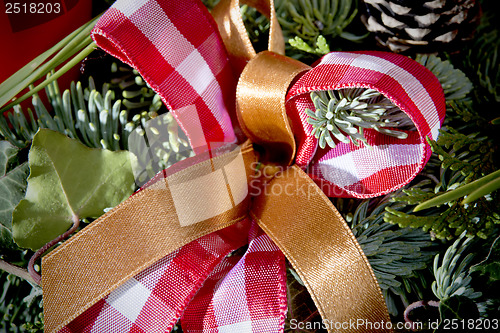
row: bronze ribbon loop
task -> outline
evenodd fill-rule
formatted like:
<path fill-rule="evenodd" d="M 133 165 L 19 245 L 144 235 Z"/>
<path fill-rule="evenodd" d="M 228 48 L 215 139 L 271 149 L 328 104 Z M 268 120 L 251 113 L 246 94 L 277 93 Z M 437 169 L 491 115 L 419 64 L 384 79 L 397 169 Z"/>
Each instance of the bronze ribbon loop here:
<path fill-rule="evenodd" d="M 217 6 L 213 8 L 211 13 L 217 24 L 224 44 L 229 55 L 230 61 L 237 74 L 241 73 L 243 69 L 249 60 L 255 57 L 256 53 L 247 34 L 240 11 L 239 0 L 221 0 Z M 250 6 L 255 8 L 270 20 L 270 31 L 268 45 L 268 50 L 280 54 L 285 54 L 285 45 L 283 35 L 276 14 L 274 7 L 274 1 L 270 0 L 244 0 L 242 2 Z"/>
<path fill-rule="evenodd" d="M 153 183 L 92 223 L 42 259 L 42 279 L 45 307 L 50 309 L 45 318 L 47 332 L 57 331 L 129 279 L 167 255 L 196 239 L 229 226 L 251 215 L 286 255 L 306 285 L 324 320 L 334 324 L 341 323 L 343 332 L 375 332 L 358 327 L 353 329 L 349 321 L 378 323 L 386 328 L 390 320 L 383 297 L 370 265 L 350 229 L 330 201 L 307 175 L 298 166 L 292 166 L 274 176 L 251 201 L 247 187 L 255 178 L 252 168 L 257 160 L 251 143 L 259 144 L 265 149 L 264 162 L 273 162 L 288 166 L 293 163 L 296 146 L 285 108 L 286 93 L 293 79 L 310 67 L 278 53 L 284 53 L 284 44 L 272 0 L 253 0 L 247 2 L 269 17 L 271 24 L 269 50 L 256 55 L 248 38 L 240 13 L 238 0 L 221 0 L 220 4 L 212 11 L 234 67 L 241 73 L 237 88 L 236 102 L 239 122 L 249 139 L 241 148 L 242 163 L 233 163 L 240 151 L 231 152 L 191 166 Z M 199 188 L 208 188 L 212 197 L 206 204 L 191 195 L 200 193 Z M 204 179 L 204 186 L 200 186 L 196 179 Z M 217 176 L 218 182 L 211 178 Z"/>
<path fill-rule="evenodd" d="M 370 323 L 376 327 L 386 327 L 390 321 L 385 302 L 377 281 L 367 259 L 347 224 L 331 202 L 314 182 L 297 166 L 292 166 L 274 177 L 263 190 L 265 194 L 258 196 L 252 204 L 251 213 L 260 226 L 282 251 L 294 267 L 309 291 L 323 319 L 331 329 L 337 323 L 343 332 L 374 332 L 378 330 L 369 329 L 369 324 L 356 326 L 359 322 Z M 385 332 L 390 330 L 380 329 Z"/>
<path fill-rule="evenodd" d="M 296 146 L 292 130 L 287 118 L 285 103 L 286 94 L 291 83 L 297 75 L 311 68 L 296 60 L 268 51 L 263 51 L 250 61 L 241 74 L 236 93 L 236 108 L 239 122 L 243 131 L 250 140 L 265 147 L 265 153 L 261 159 L 265 162 L 272 162 L 284 165 L 290 165 L 295 157 Z"/>
<path fill-rule="evenodd" d="M 42 259 L 42 282 L 44 293 L 44 307 L 52 309 L 45 316 L 45 332 L 52 332 L 60 329 L 119 286 L 160 259 L 192 241 L 210 233 L 220 230 L 247 217 L 250 200 L 247 187 L 254 173 L 249 167 L 257 160 L 251 145 L 246 144 L 239 150 L 225 154 L 192 166 L 160 180 L 134 195 L 79 232 Z M 195 223 L 204 217 L 188 215 L 194 209 L 193 200 L 198 200 L 197 205 L 210 210 L 216 209 L 211 204 L 227 201 L 228 190 L 232 201 L 237 197 L 246 196 L 243 201 L 229 209 L 220 207 L 223 213 Z M 200 184 L 192 180 L 214 176 L 213 168 L 217 170 L 224 169 L 226 185 L 220 186 L 208 179 L 212 186 L 208 189 L 213 199 L 210 203 L 199 203 Z M 172 195 L 174 186 L 182 187 L 185 191 Z M 189 197 L 189 193 L 197 194 L 196 198 Z M 194 219 L 193 224 L 189 225 L 189 219 Z M 244 159 L 238 163 L 232 163 L 238 159 Z"/>
<path fill-rule="evenodd" d="M 324 320 L 340 324 L 343 332 L 377 332 L 362 325 L 353 328 L 352 321 L 377 324 L 382 328 L 378 331 L 390 332 L 390 320 L 384 299 L 375 276 L 367 259 L 347 224 L 329 200 L 311 179 L 298 166 L 292 166 L 276 176 L 265 185 L 262 193 L 254 199 L 250 214 L 279 247 L 292 264 L 304 282 Z M 247 60 L 251 59 L 243 70 L 238 82 L 236 97 L 236 109 L 239 122 L 244 133 L 251 141 L 264 147 L 266 153 L 259 159 L 265 163 L 270 162 L 285 165 L 291 165 L 295 156 L 296 146 L 292 130 L 287 118 L 285 99 L 289 86 L 296 77 L 311 68 L 303 63 L 273 52 L 276 38 L 272 19 L 269 46 L 269 50 L 256 55 L 248 38 L 239 10 L 239 0 L 221 0 L 220 7 L 213 13 L 230 58 L 240 70 Z M 271 12 L 267 17 L 276 18 L 272 0 L 252 0 L 249 4 L 265 14 L 268 7 Z M 333 332 L 333 326 L 328 326 L 328 331 Z"/>

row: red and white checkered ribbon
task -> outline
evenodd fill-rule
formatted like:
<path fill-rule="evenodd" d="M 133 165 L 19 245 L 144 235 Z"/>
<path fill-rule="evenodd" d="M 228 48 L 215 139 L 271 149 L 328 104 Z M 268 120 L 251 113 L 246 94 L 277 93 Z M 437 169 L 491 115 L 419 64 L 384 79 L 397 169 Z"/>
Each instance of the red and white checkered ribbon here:
<path fill-rule="evenodd" d="M 435 140 L 445 115 L 445 102 L 441 86 L 438 80 L 428 69 L 405 56 L 386 52 L 367 51 L 363 52 L 333 52 L 324 56 L 315 67 L 299 79 L 291 88 L 287 97 L 287 111 L 293 122 L 302 125 L 301 130 L 294 133 L 300 143 L 295 162 L 307 171 L 327 195 L 335 197 L 351 197 L 366 198 L 389 193 L 407 184 L 421 171 L 431 154 L 430 147 L 426 141 L 426 137 Z M 357 146 L 352 143 L 338 143 L 334 149 L 324 149 L 317 152 L 317 139 L 311 135 L 312 127 L 307 121 L 306 109 L 316 110 L 308 93 L 313 91 L 334 90 L 355 87 L 372 88 L 382 93 L 410 117 L 418 131 L 406 131 L 408 137 L 404 140 L 381 134 L 368 128 L 364 133 L 371 147 L 363 145 Z"/>
<path fill-rule="evenodd" d="M 131 0 L 119 0 L 102 16 L 92 32 L 92 37 L 100 47 L 115 57 L 137 69 L 148 85 L 159 94 L 182 128 L 188 135 L 191 145 L 195 151 L 202 151 L 214 143 L 235 142 L 235 136 L 226 105 L 232 105 L 228 98 L 232 97 L 234 78 L 228 58 L 214 21 L 204 6 L 199 1 Z"/>
<path fill-rule="evenodd" d="M 290 90 L 287 99 L 287 112 L 291 119 L 303 127 L 296 135 L 298 142 L 296 161 L 329 195 L 368 197 L 390 192 L 408 183 L 423 167 L 430 155 L 430 149 L 425 140 L 426 135 L 435 140 L 444 117 L 444 101 L 441 88 L 436 78 L 422 66 L 404 56 L 379 52 L 334 52 L 324 56 L 317 65 L 298 80 Z M 185 332 L 283 332 L 286 313 L 285 271 L 283 254 L 252 220 L 247 219 L 227 228 L 194 241 L 167 256 L 114 291 L 63 328 L 60 332 L 169 332 L 180 317 Z M 101 17 L 92 34 L 97 44 L 109 53 L 137 69 L 145 80 L 161 97 L 188 136 L 192 147 L 199 152 L 236 140 L 228 111 L 233 108 L 234 76 L 215 23 L 201 2 L 194 0 L 119 0 Z M 305 108 L 314 108 L 308 93 L 314 90 L 340 89 L 346 87 L 371 87 L 381 92 L 403 110 L 414 122 L 418 132 L 410 132 L 407 139 L 402 141 L 367 130 L 365 134 L 372 148 L 340 143 L 333 149 L 316 151 L 317 143 L 306 120 Z M 250 247 L 242 257 L 226 255 L 248 243 Z"/>
<path fill-rule="evenodd" d="M 282 332 L 287 311 L 286 300 L 286 280 L 284 256 L 276 246 L 255 223 L 247 219 L 222 230 L 197 239 L 175 252 L 168 255 L 112 292 L 105 298 L 95 304 L 62 329 L 59 333 L 74 333 L 78 332 L 97 333 L 135 333 L 170 332 L 182 314 L 182 324 L 184 332 Z M 226 255 L 248 243 L 248 249 L 244 255 Z"/>

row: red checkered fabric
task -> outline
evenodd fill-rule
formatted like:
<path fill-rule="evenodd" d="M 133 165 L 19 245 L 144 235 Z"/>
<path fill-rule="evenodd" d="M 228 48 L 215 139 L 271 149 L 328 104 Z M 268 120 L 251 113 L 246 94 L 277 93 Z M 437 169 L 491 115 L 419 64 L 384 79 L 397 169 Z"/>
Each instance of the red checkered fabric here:
<path fill-rule="evenodd" d="M 286 296 L 286 280 L 284 256 L 279 249 L 263 231 L 254 223 L 249 233 L 250 240 L 248 249 L 243 256 L 233 256 L 225 258 L 204 284 L 194 299 L 188 306 L 182 318 L 182 326 L 185 331 L 195 333 L 207 332 L 214 333 L 250 332 L 257 333 L 277 333 L 283 331 L 287 311 Z"/>
<path fill-rule="evenodd" d="M 366 198 L 389 193 L 407 184 L 421 171 L 432 153 L 425 137 L 436 139 L 445 115 L 445 101 L 441 86 L 437 78 L 425 67 L 405 56 L 386 52 L 366 51 L 364 52 L 333 52 L 324 56 L 315 67 L 299 79 L 290 90 L 287 97 L 287 112 L 294 122 L 303 126 L 295 134 L 299 141 L 296 163 L 307 171 L 327 195 L 335 197 L 351 197 Z M 410 117 L 418 131 L 406 131 L 409 137 L 404 140 L 381 134 L 371 129 L 363 131 L 371 148 L 363 145 L 357 146 L 352 143 L 338 143 L 335 148 L 316 151 L 318 146 L 316 138 L 311 135 L 312 127 L 307 121 L 306 109 L 316 110 L 310 96 L 311 91 L 334 90 L 354 87 L 372 88 L 382 93 Z"/>
<path fill-rule="evenodd" d="M 234 87 L 234 79 L 227 55 L 214 21 L 204 6 L 198 1 L 134 0 L 135 1 L 119 0 L 99 20 L 92 32 L 92 37 L 99 46 L 110 54 L 137 69 L 146 82 L 160 95 L 163 101 L 169 108 L 183 130 L 188 133 L 191 146 L 198 152 L 221 143 L 234 142 L 235 136 L 226 105 L 234 106 L 234 101 L 230 101 Z"/>
<path fill-rule="evenodd" d="M 286 298 L 286 280 L 283 254 L 255 223 L 247 219 L 234 225 L 196 240 L 168 255 L 112 292 L 106 297 L 94 305 L 62 329 L 59 333 L 137 333 L 170 332 L 183 313 L 182 324 L 184 332 L 270 332 L 282 332 L 287 311 Z M 245 245 L 249 242 L 248 250 L 242 255 L 227 255 Z"/>
<path fill-rule="evenodd" d="M 409 182 L 424 165 L 430 154 L 425 135 L 435 139 L 444 115 L 444 101 L 439 83 L 426 69 L 404 56 L 377 52 L 353 53 L 334 52 L 324 57 L 317 66 L 299 79 L 288 94 L 287 109 L 290 117 L 304 128 L 297 134 L 299 145 L 297 163 L 304 168 L 310 165 L 309 174 L 330 194 L 367 197 L 389 192 Z M 169 332 L 180 317 L 186 332 L 283 332 L 286 308 L 284 257 L 267 236 L 249 219 L 194 241 L 169 255 L 128 281 L 63 328 L 60 332 L 132 332 Z M 191 144 L 197 153 L 212 149 L 216 144 L 234 142 L 235 137 L 228 110 L 233 105 L 234 77 L 215 23 L 201 2 L 196 0 L 118 0 L 101 18 L 91 34 L 101 48 L 138 70 L 145 80 L 161 97 L 188 136 Z M 316 140 L 309 134 L 311 129 L 304 116 L 306 108 L 314 108 L 308 94 L 312 90 L 336 89 L 353 86 L 374 88 L 385 94 L 414 120 L 418 132 L 410 133 L 408 140 L 399 141 L 367 131 L 366 135 L 373 149 L 339 143 L 335 149 L 316 152 Z M 243 256 L 226 256 L 249 242 L 249 248 Z"/>

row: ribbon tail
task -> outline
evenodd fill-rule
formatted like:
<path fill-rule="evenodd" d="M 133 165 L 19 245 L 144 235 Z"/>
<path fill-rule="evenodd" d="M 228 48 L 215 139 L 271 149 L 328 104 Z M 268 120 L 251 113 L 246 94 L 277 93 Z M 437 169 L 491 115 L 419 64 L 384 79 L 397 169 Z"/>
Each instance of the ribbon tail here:
<path fill-rule="evenodd" d="M 230 116 L 234 111 L 234 75 L 216 25 L 209 13 L 200 1 L 177 1 L 155 0 L 134 1 L 118 0 L 99 20 L 91 34 L 97 45 L 108 53 L 128 64 L 137 70 L 152 89 L 156 91 L 170 110 L 188 137 L 192 147 L 197 153 L 212 148 L 216 144 L 235 142 L 236 139 Z"/>
<path fill-rule="evenodd" d="M 233 255 L 224 259 L 214 271 L 200 290 L 193 301 L 187 307 L 181 320 L 183 331 L 191 333 L 197 333 L 204 332 L 209 333 L 228 332 L 251 333 L 278 333 L 283 332 L 287 310 L 285 258 L 279 249 L 255 222 L 249 232 L 250 243 L 247 252 L 242 256 Z"/>
<path fill-rule="evenodd" d="M 247 219 L 217 232 L 207 235 L 188 244 L 173 252 L 135 276 L 88 309 L 58 332 L 63 333 L 98 332 L 167 332 L 171 330 L 181 316 L 184 309 L 194 297 L 207 278 L 229 253 L 247 244 L 247 231 L 252 223 Z"/>
<path fill-rule="evenodd" d="M 299 167 L 294 166 L 275 176 L 260 195 L 254 200 L 251 215 L 282 251 L 293 266 L 307 288 L 330 332 L 335 332 L 340 325 L 342 332 L 390 332 L 392 327 L 384 299 L 375 276 L 367 259 L 349 227 L 327 197 Z M 358 322 L 371 323 L 363 326 Z M 353 317 L 356 324 L 352 326 Z"/>

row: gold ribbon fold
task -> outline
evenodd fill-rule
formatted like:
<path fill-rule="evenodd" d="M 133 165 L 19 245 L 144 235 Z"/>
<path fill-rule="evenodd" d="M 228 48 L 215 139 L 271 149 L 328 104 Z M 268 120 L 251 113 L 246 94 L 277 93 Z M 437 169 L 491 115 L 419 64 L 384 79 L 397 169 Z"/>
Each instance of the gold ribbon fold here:
<path fill-rule="evenodd" d="M 295 142 L 284 104 L 287 89 L 296 76 L 308 69 L 307 65 L 280 55 L 284 53 L 284 43 L 272 0 L 246 1 L 271 19 L 269 51 L 256 54 L 248 38 L 240 13 L 238 0 L 222 0 L 212 13 L 216 21 L 234 67 L 241 75 L 237 90 L 237 109 L 240 125 L 250 140 L 264 148 L 265 154 L 260 158 L 267 162 L 280 163 L 284 169 L 260 188 L 261 192 L 252 201 L 243 188 L 254 180 L 254 167 L 257 158 L 249 141 L 241 148 L 242 164 L 232 163 L 238 155 L 234 152 L 219 156 L 181 171 L 158 182 L 136 194 L 88 226 L 42 259 L 42 279 L 44 296 L 45 318 L 45 330 L 54 333 L 127 280 L 165 256 L 193 240 L 238 222 L 250 215 L 281 249 L 306 285 L 324 321 L 331 324 L 327 330 L 334 333 L 337 322 L 343 332 L 375 332 L 366 325 L 353 328 L 351 321 L 378 324 L 383 332 L 389 332 L 390 320 L 382 294 L 367 259 L 350 229 L 330 201 L 308 176 L 296 166 L 285 168 L 292 163 L 295 153 Z M 206 177 L 222 169 L 217 179 L 224 179 L 226 186 L 213 187 L 213 204 L 224 202 L 220 207 L 211 207 L 206 216 L 223 212 L 207 219 L 202 210 L 190 216 L 189 207 L 175 205 L 184 202 L 188 205 L 193 198 L 189 198 L 190 187 L 172 194 L 172 186 L 190 186 L 190 180 Z M 82 260 L 81 253 L 88 253 L 90 248 L 93 254 Z M 240 177 L 243 171 L 247 177 Z"/>
<path fill-rule="evenodd" d="M 237 75 L 241 73 L 249 60 L 255 57 L 256 53 L 247 34 L 240 10 L 240 0 L 222 0 L 213 9 L 211 13 L 218 26 L 219 31 L 230 59 L 231 64 Z M 270 23 L 270 28 L 268 46 L 268 50 L 275 53 L 281 54 L 285 54 L 285 45 L 283 35 L 276 14 L 273 1 L 251 0 L 242 0 L 241 2 L 245 3 L 255 8 L 269 19 Z"/>
<path fill-rule="evenodd" d="M 318 309 L 329 332 L 337 331 L 348 332 L 386 332 L 386 329 L 369 329 L 370 323 L 376 327 L 386 327 L 390 321 L 384 299 L 375 276 L 368 261 L 351 230 L 328 198 L 314 182 L 298 166 L 294 165 L 283 172 L 277 173 L 264 189 L 265 195 L 258 196 L 254 201 L 251 208 L 251 215 L 286 256 L 304 283 Z"/>
<path fill-rule="evenodd" d="M 296 60 L 268 51 L 263 51 L 255 56 L 247 65 L 241 74 L 236 93 L 236 108 L 239 121 L 243 131 L 251 141 L 264 147 L 266 153 L 262 156 L 263 162 L 272 162 L 284 165 L 290 165 L 295 157 L 296 145 L 292 130 L 287 118 L 285 103 L 286 94 L 291 83 L 297 75 L 311 68 Z"/>
<path fill-rule="evenodd" d="M 134 276 L 167 255 L 194 240 L 238 222 L 247 217 L 250 203 L 247 187 L 254 172 L 249 169 L 257 160 L 251 145 L 246 143 L 241 149 L 199 163 L 160 180 L 134 195 L 95 221 L 48 254 L 42 258 L 42 283 L 44 295 L 44 323 L 46 332 L 56 332 L 102 298 Z M 229 209 L 223 207 L 223 213 L 187 226 L 181 226 L 183 216 L 178 212 L 192 208 L 190 196 L 185 201 L 182 195 L 174 198 L 171 188 L 193 180 L 214 176 L 214 170 L 224 172 L 227 186 L 212 186 L 220 184 L 216 181 L 211 182 L 212 203 L 216 204 L 229 195 L 233 198 L 245 194 L 245 199 Z M 216 210 L 212 205 L 201 206 Z M 239 159 L 243 159 L 242 163 L 233 163 Z M 178 207 L 184 204 L 190 207 Z M 195 220 L 200 218 L 191 216 Z"/>

